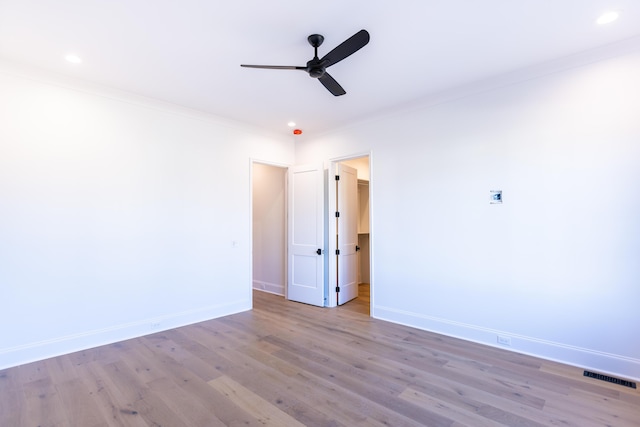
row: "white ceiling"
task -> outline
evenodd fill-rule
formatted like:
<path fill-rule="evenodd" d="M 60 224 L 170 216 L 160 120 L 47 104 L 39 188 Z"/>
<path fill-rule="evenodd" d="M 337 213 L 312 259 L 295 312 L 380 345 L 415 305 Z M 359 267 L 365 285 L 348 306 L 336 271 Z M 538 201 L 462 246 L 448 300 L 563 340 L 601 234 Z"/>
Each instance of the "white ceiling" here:
<path fill-rule="evenodd" d="M 321 132 L 411 103 L 439 92 L 604 45 L 640 34 L 640 0 L 625 0 L 355 0 L 346 1 L 254 0 L 233 1 L 197 0 L 0 0 L 0 59 L 41 68 L 287 134 L 291 132 L 286 123 L 293 119 L 306 134 Z M 319 50 L 320 57 L 360 29 L 368 30 L 372 39 L 366 47 L 328 70 L 348 93 L 336 98 L 304 72 L 292 71 L 244 69 L 239 64 L 304 65 L 314 54 L 306 39 L 312 33 L 324 34 L 326 40 Z M 596 26 L 595 19 L 607 10 L 619 10 L 621 18 L 607 26 Z M 72 52 L 83 58 L 83 64 L 71 65 L 63 57 Z"/>

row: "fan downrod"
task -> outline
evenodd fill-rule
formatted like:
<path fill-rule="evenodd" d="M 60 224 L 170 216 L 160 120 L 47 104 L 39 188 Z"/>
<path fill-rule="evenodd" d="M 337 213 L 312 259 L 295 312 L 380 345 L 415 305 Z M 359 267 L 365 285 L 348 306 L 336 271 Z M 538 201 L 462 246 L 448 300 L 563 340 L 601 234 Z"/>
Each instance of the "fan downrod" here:
<path fill-rule="evenodd" d="M 312 78 L 321 78 L 325 73 L 325 67 L 318 57 L 318 47 L 323 43 L 324 39 L 323 35 L 317 34 L 313 34 L 308 37 L 308 41 L 314 49 L 314 58 L 307 62 L 306 70 Z"/>

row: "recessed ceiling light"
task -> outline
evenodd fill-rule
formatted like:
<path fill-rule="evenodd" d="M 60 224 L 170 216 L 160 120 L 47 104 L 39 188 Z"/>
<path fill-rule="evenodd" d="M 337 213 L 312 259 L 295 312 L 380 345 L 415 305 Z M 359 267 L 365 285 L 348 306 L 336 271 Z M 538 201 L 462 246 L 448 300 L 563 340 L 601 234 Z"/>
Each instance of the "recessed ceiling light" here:
<path fill-rule="evenodd" d="M 296 123 L 292 121 L 290 121 L 289 123 L 288 121 L 288 126 L 291 127 L 295 127 L 296 125 Z"/>
<path fill-rule="evenodd" d="M 82 59 L 78 57 L 79 56 L 72 54 L 70 54 L 65 56 L 65 59 L 69 62 L 76 64 L 78 64 L 82 62 Z"/>
<path fill-rule="evenodd" d="M 598 25 L 604 25 L 610 23 L 614 21 L 619 17 L 619 13 L 614 11 L 610 11 L 605 13 L 599 17 L 596 21 Z"/>

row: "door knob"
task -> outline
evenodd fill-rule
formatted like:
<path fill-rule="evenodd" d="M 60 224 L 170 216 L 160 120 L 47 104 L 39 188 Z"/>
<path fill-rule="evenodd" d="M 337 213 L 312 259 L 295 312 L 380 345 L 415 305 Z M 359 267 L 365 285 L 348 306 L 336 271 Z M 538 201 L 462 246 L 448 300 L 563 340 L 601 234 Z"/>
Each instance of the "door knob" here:
<path fill-rule="evenodd" d="M 317 249 L 316 253 L 318 254 L 316 255 L 321 255 L 322 254 L 322 250 L 321 249 Z"/>
<path fill-rule="evenodd" d="M 360 251 L 362 249 L 358 246 L 356 246 L 355 250 L 358 251 Z"/>

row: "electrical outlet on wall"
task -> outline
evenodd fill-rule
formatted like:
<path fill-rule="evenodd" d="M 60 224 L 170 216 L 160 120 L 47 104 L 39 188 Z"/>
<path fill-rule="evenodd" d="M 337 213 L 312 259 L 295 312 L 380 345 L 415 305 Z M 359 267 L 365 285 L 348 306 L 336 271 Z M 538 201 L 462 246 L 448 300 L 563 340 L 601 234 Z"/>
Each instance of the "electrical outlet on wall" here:
<path fill-rule="evenodd" d="M 511 346 L 511 338 L 509 337 L 501 336 L 497 336 L 497 340 L 498 344 L 506 346 Z"/>

